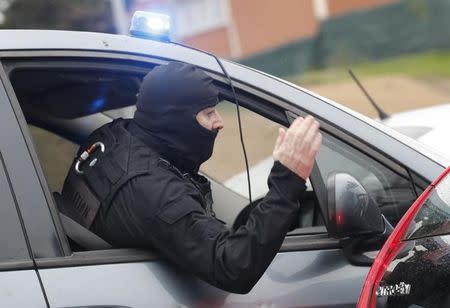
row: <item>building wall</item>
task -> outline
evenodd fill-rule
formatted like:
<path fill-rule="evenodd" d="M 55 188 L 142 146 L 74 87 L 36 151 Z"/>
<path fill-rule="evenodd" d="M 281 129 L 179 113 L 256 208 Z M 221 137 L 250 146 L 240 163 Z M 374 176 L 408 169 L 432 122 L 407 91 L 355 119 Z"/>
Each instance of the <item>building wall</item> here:
<path fill-rule="evenodd" d="M 182 43 L 197 48 L 210 52 L 222 57 L 229 57 L 231 53 L 230 49 L 229 42 L 227 35 L 227 28 L 222 27 L 217 29 L 199 34 L 192 37 L 187 37 L 182 39 Z"/>
<path fill-rule="evenodd" d="M 329 16 L 333 16 L 342 15 L 350 12 L 356 10 L 372 8 L 379 6 L 393 3 L 399 0 L 328 0 L 328 6 Z"/>
<path fill-rule="evenodd" d="M 314 36 L 318 29 L 319 23 L 315 16 L 313 9 L 312 0 L 285 0 L 281 1 L 265 0 L 230 0 L 232 16 L 238 33 L 241 50 L 240 58 L 265 51 L 292 41 Z"/>

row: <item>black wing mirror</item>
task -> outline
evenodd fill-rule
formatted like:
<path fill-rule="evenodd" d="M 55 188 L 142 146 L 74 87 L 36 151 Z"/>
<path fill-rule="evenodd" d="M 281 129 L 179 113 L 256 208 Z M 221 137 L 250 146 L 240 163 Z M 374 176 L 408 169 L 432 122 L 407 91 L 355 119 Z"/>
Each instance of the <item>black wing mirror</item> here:
<path fill-rule="evenodd" d="M 349 174 L 332 172 L 327 178 L 328 210 L 328 230 L 330 235 L 336 238 L 352 237 L 371 234 L 379 234 L 385 232 L 385 221 L 378 206 L 375 204 L 359 181 Z"/>

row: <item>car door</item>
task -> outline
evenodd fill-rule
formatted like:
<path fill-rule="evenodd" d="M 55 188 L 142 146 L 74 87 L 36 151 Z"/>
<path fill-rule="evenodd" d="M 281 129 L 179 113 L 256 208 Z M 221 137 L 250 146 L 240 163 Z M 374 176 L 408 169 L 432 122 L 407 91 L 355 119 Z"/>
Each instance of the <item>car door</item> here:
<path fill-rule="evenodd" d="M 40 216 L 41 225 L 30 219 L 24 221 L 28 233 L 33 235 L 30 244 L 34 254 L 38 255 L 36 261 L 50 305 L 55 307 L 109 305 L 119 305 L 131 307 L 165 306 L 202 304 L 210 306 L 217 305 L 262 305 L 312 307 L 351 307 L 355 305 L 362 282 L 368 270 L 368 266 L 356 266 L 344 251 L 342 242 L 329 236 L 324 225 L 323 216 L 317 206 L 302 214 L 312 219 L 302 222 L 301 227 L 294 230 L 287 236 L 278 254 L 264 275 L 251 292 L 245 295 L 230 294 L 221 291 L 180 272 L 155 253 L 132 250 L 115 249 L 106 251 L 72 251 L 62 229 L 50 190 L 37 154 L 25 118 L 31 118 L 30 110 L 21 110 L 15 90 L 9 75 L 18 67 L 43 68 L 47 73 L 62 68 L 95 71 L 102 68 L 107 72 L 128 71 L 132 72 L 148 70 L 156 64 L 165 64 L 162 60 L 156 61 L 142 57 L 136 62 L 129 60 L 125 66 L 120 59 L 124 55 L 102 54 L 91 52 L 80 52 L 75 63 L 71 57 L 75 52 L 53 52 L 41 61 L 42 52 L 35 58 L 15 59 L 8 61 L 3 77 L 37 170 L 30 178 L 39 178 L 42 184 L 36 181 L 33 187 L 37 201 L 45 199 L 45 207 L 26 208 L 27 217 Z M 243 83 L 236 81 L 239 102 L 248 109 L 251 118 L 255 113 L 275 126 L 280 125 L 288 126 L 294 116 L 307 113 L 315 115 L 321 121 L 323 134 L 330 137 L 330 152 L 342 153 L 341 149 L 331 144 L 346 144 L 360 161 L 369 160 L 380 163 L 377 167 L 386 169 L 385 173 L 400 177 L 408 183 L 407 187 L 413 190 L 412 180 L 403 163 L 407 159 L 388 153 L 393 147 L 411 153 L 421 165 L 410 172 L 420 174 L 424 165 L 433 167 L 426 170 L 431 173 L 440 168 L 434 162 L 376 130 L 369 131 L 371 127 L 335 108 L 331 114 L 327 112 L 328 105 L 311 95 L 269 78 L 258 84 L 263 75 L 249 70 L 242 73 L 240 68 L 235 71 L 237 80 L 250 79 L 254 81 Z M 217 211 L 232 201 L 244 205 L 249 201 L 238 192 L 230 190 L 223 182 L 217 181 L 215 200 Z M 233 97 L 220 72 L 212 74 L 218 83 L 224 100 L 233 101 Z M 354 135 L 358 133 L 372 133 L 373 140 L 363 143 Z M 385 150 L 378 147 L 385 140 L 390 140 L 389 148 Z M 319 170 L 332 170 L 322 163 L 319 156 L 318 163 Z M 333 161 L 335 156 L 322 154 L 324 162 Z M 109 80 L 104 75 L 82 80 Z M 353 172 L 351 167 L 346 167 L 342 158 L 342 163 L 331 165 L 345 167 L 348 172 Z M 61 133 L 58 129 L 65 128 L 48 125 L 48 129 Z M 373 168 L 369 168 L 365 177 L 372 178 Z M 383 185 L 393 188 L 393 183 L 383 181 Z M 314 200 L 315 191 L 311 187 L 310 194 Z M 310 179 L 313 184 L 324 179 Z M 82 131 L 86 126 L 73 126 Z M 44 105 L 33 112 L 43 111 Z M 65 107 L 58 111 L 65 115 Z M 231 155 L 238 155 L 238 147 Z M 83 119 L 84 125 L 88 125 L 88 119 Z M 28 86 L 26 77 L 21 81 Z M 41 74 L 41 87 L 45 80 Z M 281 93 L 268 94 L 268 90 Z M 304 100 L 297 103 L 299 97 Z M 253 132 L 258 135 L 258 128 Z"/>
<path fill-rule="evenodd" d="M 30 158 L 15 117 L 3 86 L 0 86 L 0 195 L 1 199 L 0 208 L 0 307 L 47 307 L 46 298 L 42 288 L 40 278 L 34 263 L 34 258 L 29 248 L 29 238 L 24 232 L 22 209 L 23 202 L 30 201 L 27 195 L 29 191 L 25 180 L 34 170 Z"/>
<path fill-rule="evenodd" d="M 190 303 L 201 290 L 195 287 L 197 283 L 190 277 L 180 280 L 181 274 L 153 252 L 128 249 L 113 249 L 109 251 L 72 251 L 61 224 L 49 184 L 57 186 L 60 182 L 51 180 L 52 175 L 64 175 L 67 169 L 62 172 L 58 169 L 66 162 L 71 162 L 74 152 L 70 153 L 71 144 L 67 148 L 64 143 L 70 143 L 68 139 L 57 138 L 54 132 L 37 130 L 38 119 L 50 125 L 52 119 L 46 112 L 42 118 L 33 115 L 49 109 L 39 105 L 36 109 L 31 106 L 25 107 L 22 100 L 19 104 L 17 99 L 20 95 L 17 84 L 24 87 L 26 92 L 30 84 L 36 81 L 31 88 L 41 92 L 45 91 L 45 77 L 41 75 L 38 82 L 33 74 L 36 70 L 27 71 L 24 75 L 18 74 L 14 75 L 13 71 L 25 61 L 25 68 L 38 66 L 38 73 L 51 71 L 50 67 L 56 64 L 47 59 L 35 58 L 30 61 L 24 53 L 25 59 L 21 61 L 5 61 L 0 74 L 8 89 L 8 99 L 5 95 L 4 104 L 15 109 L 13 114 L 11 110 L 8 117 L 12 120 L 18 119 L 16 140 L 23 146 L 19 150 L 7 144 L 9 160 L 26 157 L 26 160 L 16 162 L 19 171 L 28 164 L 29 169 L 18 179 L 28 186 L 20 191 L 25 197 L 33 198 L 34 202 L 25 203 L 22 209 L 23 221 L 29 240 L 29 246 L 33 254 L 49 307 L 161 307 L 176 306 L 180 303 Z M 96 71 L 91 63 L 98 61 L 98 57 L 91 57 L 89 63 L 70 62 L 62 68 L 77 67 L 78 71 Z M 35 148 L 46 150 L 49 160 L 42 160 Z M 97 76 L 87 75 L 85 80 L 104 80 Z M 110 68 L 105 79 L 110 80 L 115 74 Z M 99 115 L 100 121 L 112 118 L 105 115 Z M 58 85 L 58 70 L 52 75 Z M 187 292 L 184 286 L 192 286 L 194 292 Z M 1 133 L 7 136 L 12 132 L 4 129 Z M 52 166 L 50 173 L 41 166 Z M 148 70 L 148 68 L 136 66 L 136 70 Z M 121 67 L 116 61 L 111 68 Z M 75 76 L 69 75 L 68 79 L 71 83 Z M 32 139 L 42 133 L 42 138 Z M 22 297 L 23 301 L 34 299 Z M 22 305 L 21 307 L 34 307 L 31 305 Z M 31 289 L 41 292 L 41 288 Z M 99 125 L 96 118 L 92 120 Z M 84 123 L 90 121 L 83 118 Z M 79 134 L 80 126 L 76 126 Z M 45 144 L 40 148 L 42 140 Z M 137 73 L 131 69 L 131 74 Z M 103 68 L 104 63 L 98 65 Z M 28 285 L 23 282 L 22 286 Z"/>
<path fill-rule="evenodd" d="M 357 260 L 360 254 L 367 253 L 373 256 L 377 253 L 371 247 L 360 253 L 349 253 L 347 248 L 350 243 L 330 237 L 325 226 L 326 214 L 321 213 L 315 189 L 317 182 L 326 183 L 328 175 L 334 172 L 343 172 L 353 175 L 366 186 L 371 197 L 375 198 L 383 213 L 394 226 L 416 197 L 415 189 L 405 170 L 401 174 L 402 166 L 397 165 L 395 171 L 380 162 L 381 156 L 376 160 L 352 143 L 350 135 L 337 137 L 331 134 L 333 130 L 322 130 L 323 144 L 317 158 L 318 178 L 311 177 L 312 185 L 308 185 L 308 190 L 300 202 L 300 210 L 297 227 L 288 234 L 278 254 L 262 278 L 247 295 L 230 294 L 224 301 L 231 306 L 250 305 L 261 303 L 285 307 L 354 307 L 358 298 L 360 289 L 369 269 L 370 263 L 362 265 Z M 287 126 L 297 115 L 284 110 L 284 119 L 278 124 L 268 118 L 277 114 L 283 119 L 283 112 L 279 113 L 276 108 L 257 113 L 250 109 L 257 110 L 268 103 L 263 98 L 253 96 L 252 99 L 241 101 L 247 108 L 242 108 L 240 113 L 243 121 L 243 132 L 246 142 L 252 188 L 253 203 L 264 196 L 267 191 L 266 181 L 273 161 L 270 157 L 280 124 Z M 218 108 L 225 122 L 225 128 L 220 132 L 227 134 L 226 129 L 234 130 L 236 142 L 230 143 L 226 136 L 218 136 L 215 146 L 215 156 L 202 167 L 204 172 L 211 178 L 215 179 L 215 210 L 217 216 L 231 224 L 236 214 L 235 206 L 239 202 L 229 203 L 230 198 L 222 196 L 221 185 L 239 194 L 244 198 L 248 198 L 245 165 L 241 162 L 241 171 L 232 176 L 226 175 L 237 164 L 229 161 L 230 153 L 241 153 L 241 147 L 237 137 L 239 127 L 233 125 L 235 119 L 226 111 L 230 109 L 219 104 Z M 393 165 L 393 161 L 384 157 L 386 164 Z M 297 110 L 298 114 L 305 115 L 303 111 Z"/>

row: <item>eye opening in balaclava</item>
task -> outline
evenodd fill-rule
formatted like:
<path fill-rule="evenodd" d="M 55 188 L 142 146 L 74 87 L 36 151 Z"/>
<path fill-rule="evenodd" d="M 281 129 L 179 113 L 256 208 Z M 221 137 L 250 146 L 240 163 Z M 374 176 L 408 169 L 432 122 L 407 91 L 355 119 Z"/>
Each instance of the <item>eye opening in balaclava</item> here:
<path fill-rule="evenodd" d="M 197 172 L 201 164 L 211 156 L 217 132 L 209 130 L 201 125 L 196 119 L 197 113 L 206 108 L 216 106 L 219 101 L 219 92 L 213 83 L 213 79 L 204 72 L 192 65 L 178 62 L 171 62 L 167 65 L 162 65 L 155 68 L 146 75 L 143 79 L 137 99 L 136 110 L 134 117 L 136 124 L 145 131 L 146 136 L 142 136 L 150 147 L 183 171 L 190 172 Z"/>

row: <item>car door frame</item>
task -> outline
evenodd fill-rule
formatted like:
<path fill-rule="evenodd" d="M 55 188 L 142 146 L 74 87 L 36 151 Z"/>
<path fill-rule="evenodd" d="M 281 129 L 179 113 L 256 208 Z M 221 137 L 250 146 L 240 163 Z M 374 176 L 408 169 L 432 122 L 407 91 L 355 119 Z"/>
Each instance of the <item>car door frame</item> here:
<path fill-rule="evenodd" d="M 9 99 L 3 82 L 0 86 L 0 120 L 2 124 L 2 132 L 0 135 L 0 166 L 3 179 L 4 189 L 9 192 L 9 201 L 5 200 L 6 196 L 2 196 L 3 202 L 11 202 L 12 206 L 12 212 L 17 215 L 17 226 L 23 237 L 23 243 L 27 257 L 22 260 L 17 260 L 13 259 L 10 261 L 0 260 L 0 286 L 4 295 L 0 300 L 0 304 L 10 307 L 22 306 L 31 307 L 38 307 L 49 306 L 45 290 L 43 286 L 41 277 L 36 265 L 35 256 L 31 248 L 30 239 L 23 214 L 27 207 L 26 203 L 33 199 L 33 193 L 37 191 L 33 186 L 33 181 L 37 180 L 32 175 L 34 169 L 25 143 L 23 139 L 22 132 L 16 120 L 16 117 Z M 16 241 L 21 239 L 11 237 L 8 239 Z M 11 234 L 11 230 L 9 230 L 7 234 Z M 4 247 L 1 249 L 8 249 L 8 247 Z M 4 220 L 10 217 L 3 217 Z"/>

